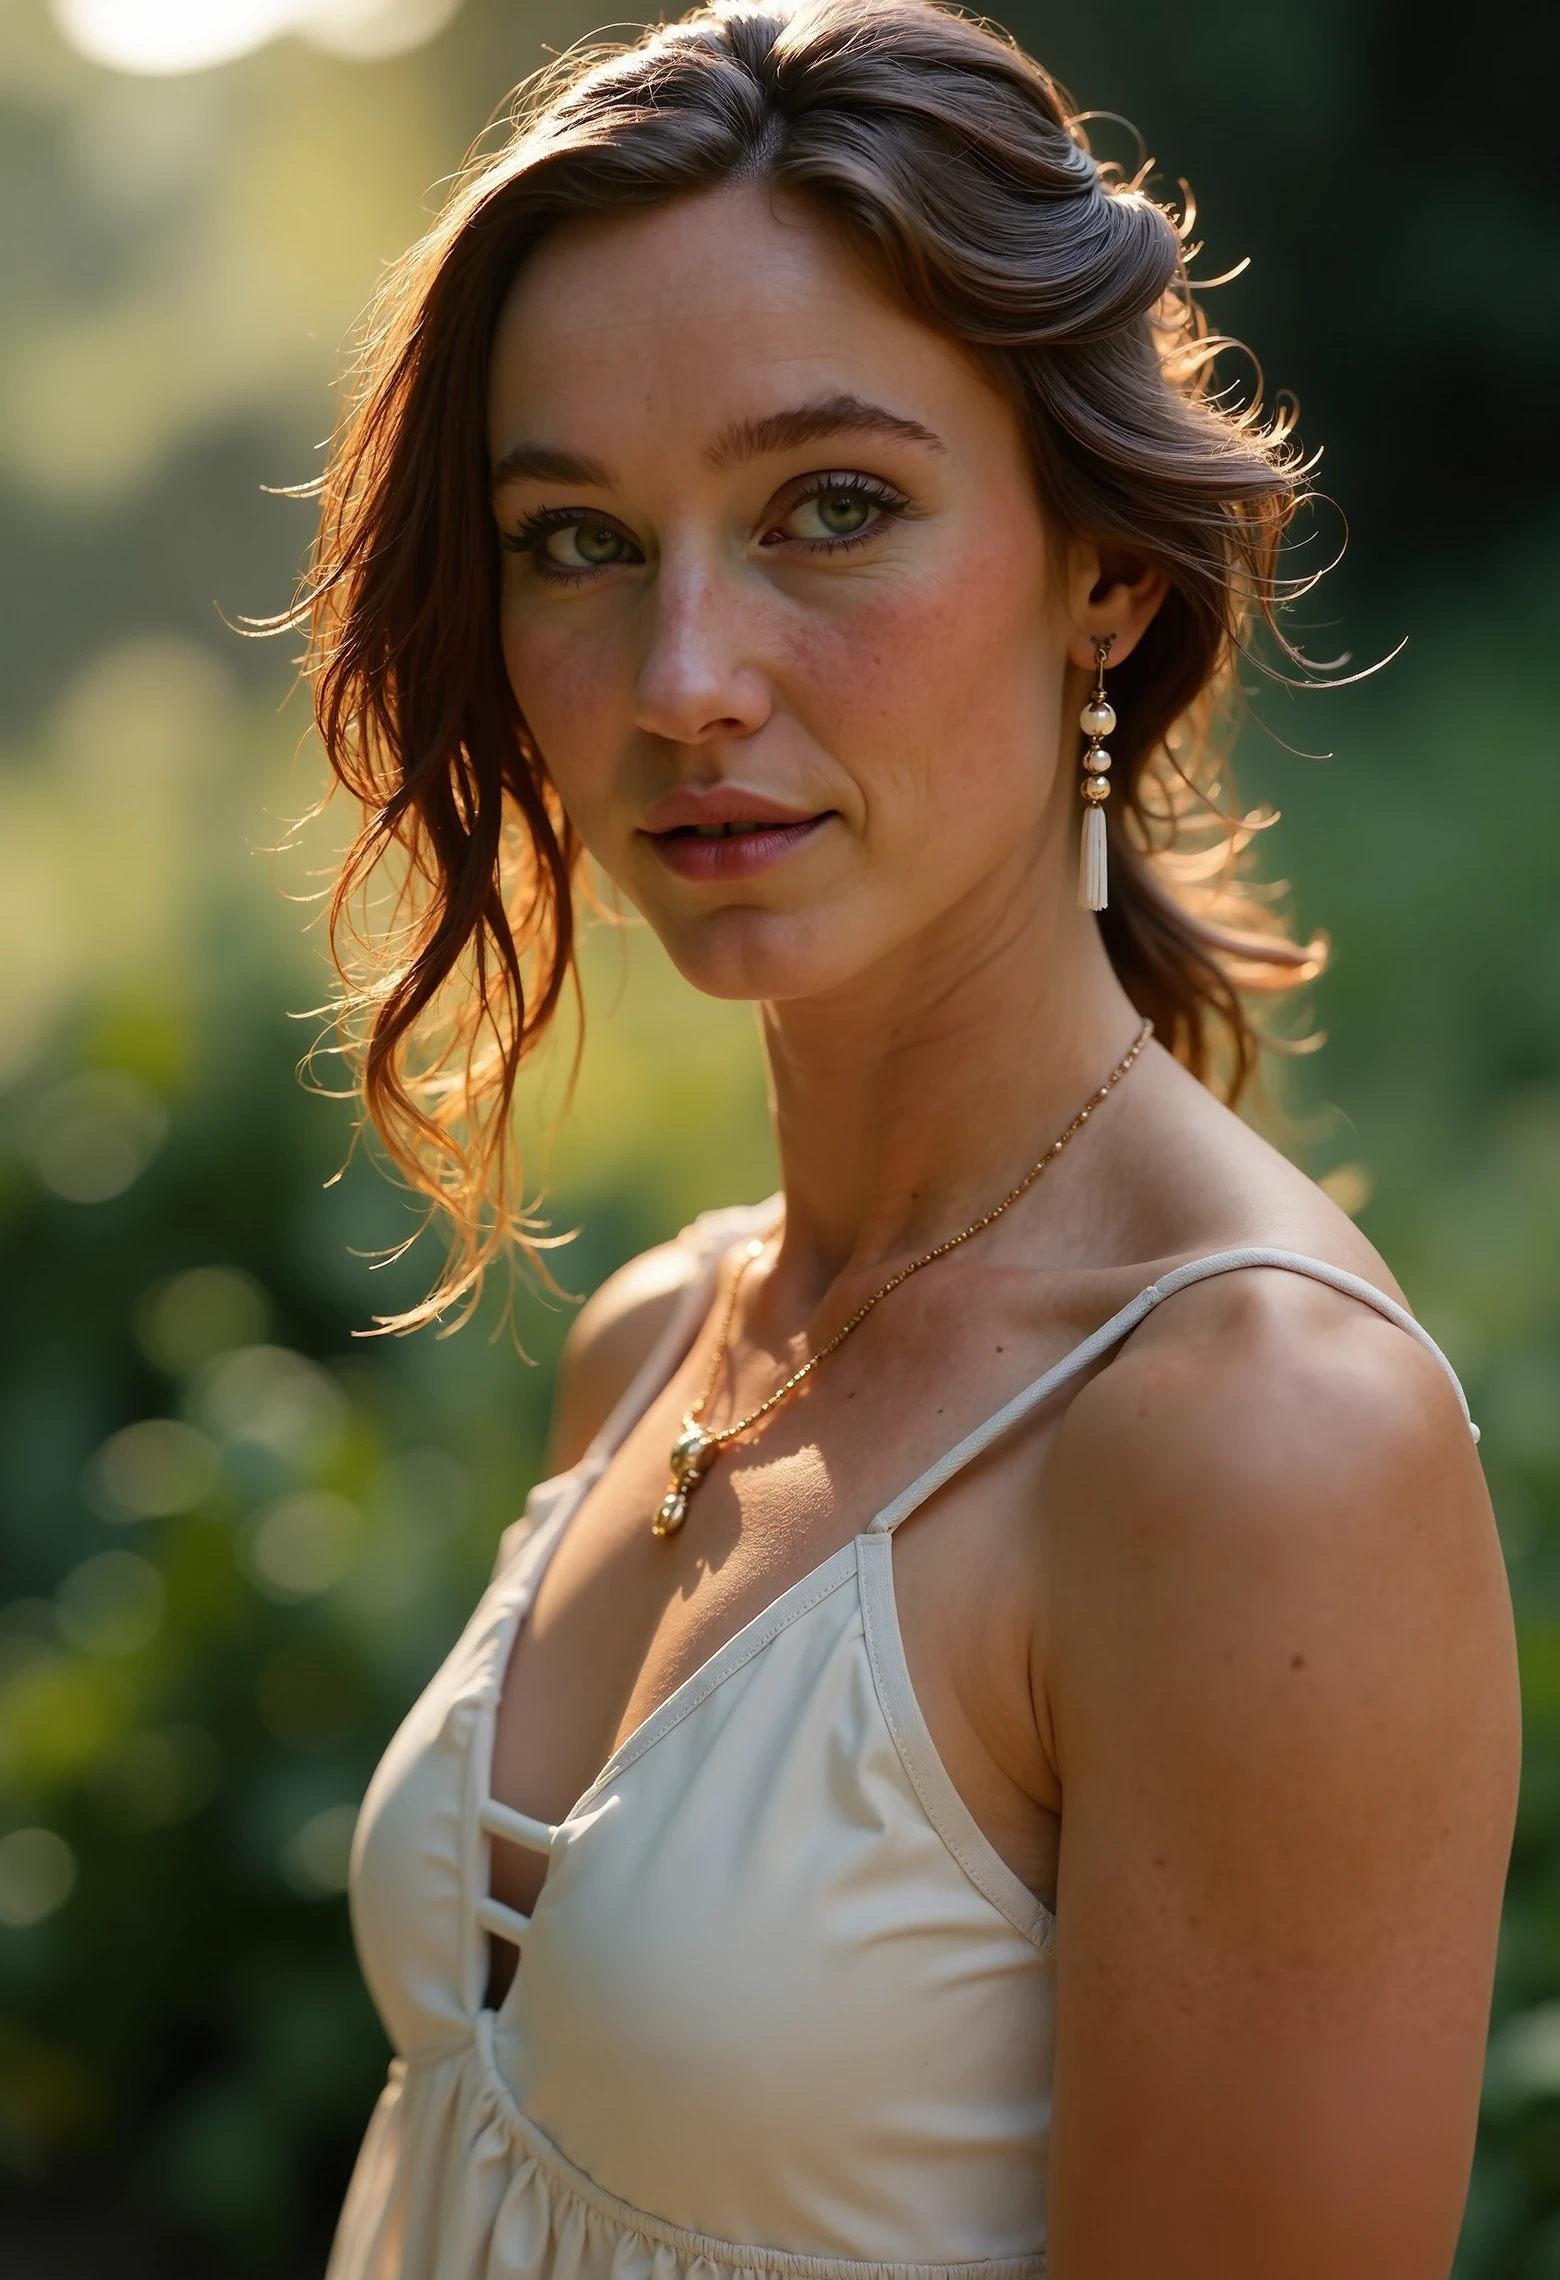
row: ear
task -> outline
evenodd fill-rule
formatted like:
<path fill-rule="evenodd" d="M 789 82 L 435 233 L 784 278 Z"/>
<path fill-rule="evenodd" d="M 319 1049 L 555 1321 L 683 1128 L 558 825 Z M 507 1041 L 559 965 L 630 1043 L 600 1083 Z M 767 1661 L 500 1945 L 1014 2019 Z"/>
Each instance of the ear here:
<path fill-rule="evenodd" d="M 1067 559 L 1068 658 L 1071 663 L 1092 672 L 1099 643 L 1109 638 L 1111 666 L 1119 665 L 1138 643 L 1168 592 L 1169 578 L 1140 555 L 1115 542 L 1078 538 L 1069 541 Z"/>

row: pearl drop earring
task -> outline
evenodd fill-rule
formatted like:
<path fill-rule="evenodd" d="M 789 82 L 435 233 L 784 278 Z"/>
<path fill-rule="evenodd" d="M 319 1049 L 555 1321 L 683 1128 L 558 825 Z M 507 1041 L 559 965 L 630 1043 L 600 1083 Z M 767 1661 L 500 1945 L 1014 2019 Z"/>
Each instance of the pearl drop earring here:
<path fill-rule="evenodd" d="M 1109 772 L 1112 762 L 1102 742 L 1117 727 L 1117 715 L 1106 698 L 1104 675 L 1113 636 L 1105 637 L 1097 647 L 1095 688 L 1079 715 L 1079 725 L 1090 741 L 1083 757 L 1084 774 L 1080 788 L 1085 802 L 1080 857 L 1078 900 L 1083 907 L 1097 913 L 1108 905 L 1107 849 L 1104 804 L 1110 795 Z"/>

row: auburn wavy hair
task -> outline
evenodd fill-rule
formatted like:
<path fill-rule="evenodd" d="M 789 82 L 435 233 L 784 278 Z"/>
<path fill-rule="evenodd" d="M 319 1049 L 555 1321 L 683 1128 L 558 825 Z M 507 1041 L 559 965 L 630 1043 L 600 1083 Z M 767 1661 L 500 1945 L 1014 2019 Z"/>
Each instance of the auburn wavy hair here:
<path fill-rule="evenodd" d="M 1166 573 L 1170 591 L 1147 633 L 1111 678 L 1118 719 L 1108 820 L 1112 890 L 1100 930 L 1126 993 L 1188 1068 L 1233 1099 L 1251 1074 L 1261 1042 L 1243 998 L 1290 988 L 1319 972 L 1324 946 L 1292 940 L 1236 861 L 1261 818 L 1233 810 L 1223 767 L 1237 663 L 1264 624 L 1289 665 L 1308 671 L 1277 627 L 1276 611 L 1307 583 L 1280 574 L 1280 544 L 1307 482 L 1287 417 L 1237 403 L 1212 376 L 1219 349 L 1187 278 L 1189 226 L 1091 151 L 1083 122 L 1052 78 L 999 30 L 922 0 L 723 0 L 627 44 L 573 51 L 521 87 L 466 165 L 431 230 L 387 275 L 366 320 L 324 478 L 319 536 L 294 622 L 308 622 L 317 723 L 334 773 L 364 812 L 329 905 L 344 1037 L 367 1113 L 394 1168 L 449 1217 L 452 1253 L 435 1291 L 387 1328 L 468 1313 L 501 1254 L 536 1260 L 544 1230 L 525 1202 L 511 1125 L 516 1079 L 573 977 L 579 844 L 507 677 L 498 636 L 499 550 L 489 499 L 486 403 L 491 343 L 502 304 L 526 255 L 559 221 L 628 211 L 743 179 L 771 182 L 808 201 L 910 313 L 961 345 L 1017 407 L 1052 528 L 1120 543 Z"/>

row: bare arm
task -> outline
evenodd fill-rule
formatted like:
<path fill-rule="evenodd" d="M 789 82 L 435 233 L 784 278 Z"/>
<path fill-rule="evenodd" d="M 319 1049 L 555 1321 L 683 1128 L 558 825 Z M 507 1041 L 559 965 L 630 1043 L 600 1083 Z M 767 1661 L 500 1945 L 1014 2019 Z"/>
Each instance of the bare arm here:
<path fill-rule="evenodd" d="M 1510 1614 L 1494 1527 L 1468 1432 L 1433 1361 L 1407 1339 L 1346 1302 L 1263 1276 L 1193 1298 L 1172 1338 L 1145 1338 L 1082 1394 L 1058 1437 L 1047 1565 L 1044 1721 L 1064 1794 L 1059 1880 L 1058 2042 L 1048 2271 L 1066 2280 L 1444 2280 L 1452 2261 L 1471 2155 L 1501 1893 L 1514 1808 L 1519 1730 Z"/>
<path fill-rule="evenodd" d="M 555 1388 L 549 1448 L 549 1471 L 560 1472 L 579 1462 L 672 1319 L 693 1270 L 692 1255 L 682 1243 L 675 1241 L 657 1246 L 627 1263 L 603 1283 L 584 1305 L 566 1338 Z"/>

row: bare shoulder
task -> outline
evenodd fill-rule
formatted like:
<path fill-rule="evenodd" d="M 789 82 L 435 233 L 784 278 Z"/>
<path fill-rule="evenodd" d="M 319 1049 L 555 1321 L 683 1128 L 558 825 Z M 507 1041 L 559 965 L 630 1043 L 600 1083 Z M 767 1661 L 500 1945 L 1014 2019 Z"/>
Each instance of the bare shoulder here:
<path fill-rule="evenodd" d="M 1048 1487 L 1046 1692 L 1067 1809 L 1092 1790 L 1125 1817 L 1128 1797 L 1149 1786 L 1155 1805 L 1135 1814 L 1136 1842 L 1159 1840 L 1157 1857 L 1214 1877 L 1233 1905 L 1244 1886 L 1240 1859 L 1252 1825 L 1262 1828 L 1266 1856 L 1248 1894 L 1270 1937 L 1286 1875 L 1308 1896 L 1315 1853 L 1427 1844 L 1459 1825 L 1497 1898 L 1514 1788 L 1517 1726 L 1512 1624 L 1498 1539 L 1472 1437 L 1446 1373 L 1417 1340 L 1347 1295 L 1281 1270 L 1244 1270 L 1193 1287 L 1165 1303 L 1077 1400 L 1057 1436 Z M 1386 1873 L 1410 1872 L 1402 1851 L 1376 1863 Z"/>
<path fill-rule="evenodd" d="M 1254 2237 L 1274 2243 L 1263 2270 L 1369 2278 L 1445 2271 L 1467 2177 L 1516 1784 L 1519 1732 L 1511 1617 L 1498 1542 L 1471 1435 L 1446 1375 L 1418 1342 L 1353 1298 L 1280 1270 L 1253 1270 L 1197 1284 L 1165 1302 L 1076 1400 L 1055 1436 L 1046 1483 L 1037 1700 L 1062 1794 L 1054 2247 L 1069 2270 L 1146 2270 L 1150 2213 L 1174 2208 L 1206 2271 L 1250 2271 Z"/>
<path fill-rule="evenodd" d="M 1058 1436 L 1053 1463 L 1057 1555 L 1070 1573 L 1079 1561 L 1107 1563 L 1118 1592 L 1125 1574 L 1195 1595 L 1209 1624 L 1261 1616 L 1279 1586 L 1291 1591 L 1305 1576 L 1373 1587 L 1354 1613 L 1373 1621 L 1385 1596 L 1397 1602 L 1448 1593 L 1454 1606 L 1473 1579 L 1500 1580 L 1498 1542 L 1474 1442 L 1451 1383 L 1433 1353 L 1359 1300 L 1283 1269 L 1244 1269 L 1189 1288 L 1162 1304 L 1074 1403 Z"/>
<path fill-rule="evenodd" d="M 582 1307 L 566 1338 L 555 1388 L 549 1459 L 552 1470 L 563 1470 L 579 1461 L 672 1321 L 698 1263 L 690 1243 L 676 1238 L 635 1257 L 603 1282 Z"/>

